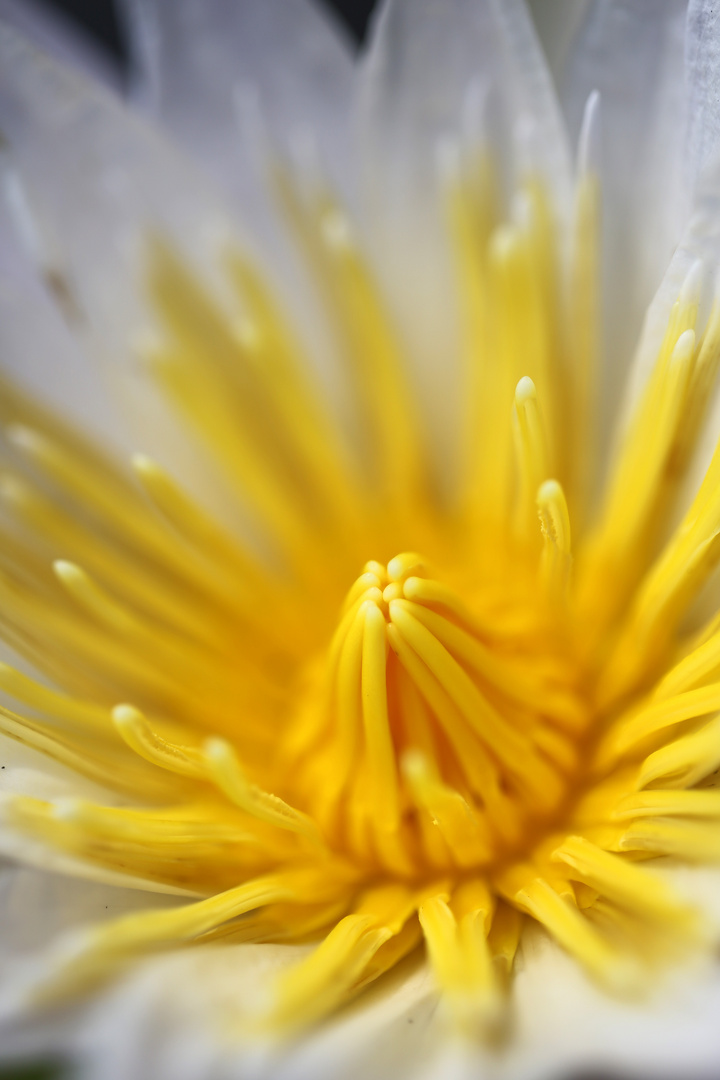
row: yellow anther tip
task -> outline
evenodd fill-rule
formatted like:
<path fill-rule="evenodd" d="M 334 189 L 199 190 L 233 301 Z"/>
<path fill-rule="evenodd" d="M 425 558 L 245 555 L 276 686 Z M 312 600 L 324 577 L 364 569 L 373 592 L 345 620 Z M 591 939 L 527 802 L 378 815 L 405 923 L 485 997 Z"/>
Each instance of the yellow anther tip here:
<path fill-rule="evenodd" d="M 405 777 L 409 779 L 419 779 L 427 775 L 428 771 L 427 761 L 422 753 L 416 749 L 409 749 L 402 755 L 400 763 L 402 772 Z"/>
<path fill-rule="evenodd" d="M 383 577 L 385 573 L 385 568 L 382 564 L 375 560 L 370 560 L 363 566 L 363 572 L 373 574 L 379 579 Z"/>
<path fill-rule="evenodd" d="M 672 355 L 672 359 L 681 362 L 685 361 L 694 350 L 695 344 L 695 331 L 692 329 L 687 329 L 679 336 L 674 348 Z"/>
<path fill-rule="evenodd" d="M 51 816 L 56 820 L 70 823 L 77 820 L 80 815 L 82 807 L 82 803 L 80 799 L 69 796 L 58 798 L 51 810 Z"/>
<path fill-rule="evenodd" d="M 140 711 L 131 705 L 122 703 L 114 706 L 111 713 L 113 721 L 116 726 L 121 728 L 134 726 L 145 723 L 145 719 Z"/>
<path fill-rule="evenodd" d="M 403 588 L 401 584 L 397 582 L 392 582 L 382 591 L 382 598 L 385 603 L 391 602 L 392 600 L 399 599 L 403 596 Z"/>
<path fill-rule="evenodd" d="M 134 471 L 142 476 L 152 476 L 160 472 L 159 466 L 149 457 L 145 453 L 136 452 L 131 457 L 131 465 Z"/>
<path fill-rule="evenodd" d="M 548 479 L 541 484 L 538 490 L 537 500 L 539 504 L 546 504 L 563 498 L 563 493 L 562 488 L 558 481 L 554 479 Z"/>
<path fill-rule="evenodd" d="M 55 560 L 52 565 L 55 575 L 65 584 L 75 584 L 73 583 L 84 581 L 86 576 L 79 566 L 69 561 L 63 560 Z"/>
<path fill-rule="evenodd" d="M 324 215 L 321 225 L 322 237 L 327 246 L 333 250 L 342 251 L 350 249 L 352 245 L 352 231 L 348 220 L 345 214 L 335 208 Z"/>
<path fill-rule="evenodd" d="M 515 392 L 515 401 L 517 406 L 520 407 L 528 401 L 536 399 L 536 388 L 532 379 L 528 376 L 523 376 L 518 383 Z"/>
<path fill-rule="evenodd" d="M 417 575 L 422 573 L 426 566 L 425 562 L 420 555 L 415 552 L 405 552 L 396 556 L 387 563 L 387 574 L 391 581 L 399 581 L 413 573 Z"/>
<path fill-rule="evenodd" d="M 497 228 L 492 235 L 489 246 L 489 252 L 492 259 L 498 262 L 505 262 L 510 259 L 517 249 L 519 244 L 519 239 L 517 233 L 517 229 L 508 225 L 502 225 Z"/>
<path fill-rule="evenodd" d="M 679 296 L 679 302 L 682 304 L 693 304 L 698 302 L 703 282 L 704 270 L 704 265 L 702 259 L 697 259 L 692 265 L 683 283 Z"/>
<path fill-rule="evenodd" d="M 212 763 L 219 764 L 227 762 L 233 755 L 232 749 L 226 740 L 216 737 L 211 737 L 204 742 L 203 747 L 203 751 L 206 758 Z"/>
<path fill-rule="evenodd" d="M 5 434 L 8 441 L 13 445 L 22 449 L 28 449 L 34 447 L 41 441 L 41 437 L 32 429 L 20 423 L 12 422 L 5 427 Z"/>
<path fill-rule="evenodd" d="M 24 484 L 16 477 L 10 474 L 6 473 L 0 476 L 0 496 L 7 500 L 17 502 L 21 501 L 26 492 Z"/>

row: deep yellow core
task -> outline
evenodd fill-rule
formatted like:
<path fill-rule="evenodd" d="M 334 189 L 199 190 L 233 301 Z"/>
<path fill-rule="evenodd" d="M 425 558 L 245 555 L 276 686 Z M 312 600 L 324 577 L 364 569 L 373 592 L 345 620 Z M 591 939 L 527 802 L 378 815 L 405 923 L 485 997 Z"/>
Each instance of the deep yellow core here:
<path fill-rule="evenodd" d="M 440 872 L 462 877 L 478 869 L 489 870 L 530 851 L 539 837 L 561 818 L 586 773 L 582 761 L 591 714 L 562 603 L 555 608 L 547 602 L 542 580 L 521 590 L 504 582 L 505 574 L 519 578 L 519 560 L 493 559 L 494 582 L 480 579 L 463 596 L 441 582 L 420 555 L 404 552 L 385 565 L 370 561 L 348 593 L 318 686 L 309 687 L 288 742 L 295 797 L 320 825 L 329 842 L 370 873 L 422 880 Z"/>

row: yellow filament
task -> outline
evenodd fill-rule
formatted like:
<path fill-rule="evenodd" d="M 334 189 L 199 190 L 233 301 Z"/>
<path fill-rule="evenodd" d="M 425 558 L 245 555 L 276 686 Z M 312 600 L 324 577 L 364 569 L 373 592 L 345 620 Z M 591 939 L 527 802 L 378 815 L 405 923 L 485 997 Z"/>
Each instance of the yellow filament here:
<path fill-rule="evenodd" d="M 362 657 L 362 710 L 368 758 L 368 765 L 373 793 L 373 801 L 379 827 L 386 831 L 397 829 L 399 814 L 397 772 L 387 709 L 386 678 L 386 664 L 387 644 L 385 619 L 377 606 L 371 602 L 364 605 L 364 627 Z"/>
<path fill-rule="evenodd" d="M 536 535 L 535 522 L 535 497 L 539 487 L 547 479 L 549 470 L 547 441 L 534 382 L 525 375 L 516 386 L 513 418 L 516 438 L 516 459 L 519 479 L 516 516 L 516 531 L 519 537 L 526 542 Z"/>
<path fill-rule="evenodd" d="M 608 984 L 619 992 L 626 992 L 634 988 L 638 979 L 632 964 L 617 955 L 572 903 L 562 897 L 543 878 L 535 878 L 514 896 L 514 901 L 547 928 L 568 951 L 576 955 L 591 972 L 603 983 Z"/>
<path fill-rule="evenodd" d="M 545 587 L 552 598 L 566 599 L 569 586 L 572 563 L 571 556 L 571 543 L 570 522 L 567 505 L 562 487 L 556 480 L 548 479 L 541 484 L 537 491 L 536 502 L 543 539 L 543 550 L 541 562 L 541 577 Z"/>
<path fill-rule="evenodd" d="M 238 807 L 255 817 L 277 827 L 301 834 L 316 844 L 322 843 L 316 825 L 306 814 L 298 812 L 277 796 L 265 792 L 249 783 L 242 770 L 232 747 L 225 740 L 213 739 L 207 742 L 204 749 L 205 768 L 220 790 Z"/>
<path fill-rule="evenodd" d="M 643 918 L 661 922 L 666 928 L 672 926 L 685 933 L 695 930 L 697 922 L 695 913 L 681 905 L 668 887 L 639 867 L 624 861 L 619 856 L 603 851 L 582 837 L 571 836 L 553 854 L 553 859 L 560 861 L 570 867 L 571 877 L 574 871 L 579 874 L 579 880 L 594 888 L 613 901 L 635 912 Z"/>
<path fill-rule="evenodd" d="M 418 806 L 425 809 L 446 843 L 451 855 L 460 866 L 476 866 L 490 861 L 492 852 L 486 823 L 480 815 L 469 806 L 459 793 L 449 788 L 431 774 L 426 762 L 418 752 L 408 752 L 403 760 L 403 773 L 408 782 L 413 796 Z"/>

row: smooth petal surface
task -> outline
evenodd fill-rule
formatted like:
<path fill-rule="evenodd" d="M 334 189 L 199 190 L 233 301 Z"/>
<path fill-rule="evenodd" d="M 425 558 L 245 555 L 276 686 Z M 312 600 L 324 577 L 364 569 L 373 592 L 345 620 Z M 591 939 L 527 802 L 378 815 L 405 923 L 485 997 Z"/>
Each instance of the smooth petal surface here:
<path fill-rule="evenodd" d="M 625 374 L 639 337 L 644 313 L 660 284 L 674 250 L 681 237 L 689 211 L 683 164 L 685 103 L 683 50 L 686 8 L 685 0 L 594 0 L 567 57 L 561 93 L 572 141 L 577 141 L 586 99 L 594 89 L 601 94 L 600 174 L 602 183 L 604 312 L 602 430 L 607 431 L 616 412 Z"/>
<path fill-rule="evenodd" d="M 186 440 L 156 394 L 138 360 L 138 338 L 153 326 L 144 291 L 144 243 L 151 228 L 168 235 L 200 273 L 210 272 L 219 248 L 239 235 L 208 181 L 143 122 L 115 98 L 72 71 L 42 55 L 9 27 L 0 28 L 0 126 L 8 141 L 11 167 L 19 178 L 44 249 L 50 253 L 52 274 L 69 314 L 74 335 L 100 368 L 120 411 L 128 418 L 131 442 L 166 461 L 204 492 L 213 490 Z"/>
<path fill-rule="evenodd" d="M 639 1078 L 684 1076 L 702 1078 L 714 1075 L 720 1055 L 720 1038 L 715 1020 L 720 1000 L 720 982 L 713 960 L 701 967 L 687 967 L 660 981 L 649 1000 L 638 1002 L 615 1000 L 591 984 L 567 956 L 551 944 L 540 930 L 530 927 L 523 946 L 524 965 L 516 981 L 516 1027 L 513 1068 L 504 1075 L 535 1078 L 577 1074 L 578 1070 L 616 1073 Z"/>
<path fill-rule="evenodd" d="M 105 994 L 74 1022 L 73 1048 L 85 1063 L 84 1076 L 95 1077 L 102 1071 L 103 1080 L 299 1080 L 310 1076 L 318 1080 L 359 1080 L 371 1076 L 380 1080 L 409 1080 L 422 1075 L 428 1061 L 445 1050 L 435 1021 L 436 999 L 425 967 L 392 978 L 322 1027 L 297 1041 L 285 1043 L 260 1039 L 247 1024 L 273 977 L 308 951 L 294 946 L 250 945 L 188 950 L 144 963 L 121 984 Z M 195 989 L 199 984 L 206 989 L 199 1000 Z"/>
<path fill-rule="evenodd" d="M 125 0 L 120 8 L 128 28 L 135 69 L 132 96 L 150 119 L 169 134 L 223 194 L 272 273 L 308 343 L 309 351 L 327 371 L 334 345 L 328 341 L 317 297 L 307 281 L 307 267 L 298 264 L 298 254 L 273 194 L 268 172 L 277 160 L 290 160 L 306 180 L 329 180 L 347 203 L 355 202 L 356 175 L 351 118 L 355 84 L 355 62 L 349 45 L 325 9 L 311 0 Z"/>
<path fill-rule="evenodd" d="M 576 35 L 586 16 L 592 0 L 528 0 L 528 4 L 549 66 L 557 85 L 560 85 L 571 46 Z"/>
<path fill-rule="evenodd" d="M 254 105 L 270 139 L 285 153 L 300 141 L 314 138 L 332 176 L 347 180 L 350 163 L 349 124 L 354 68 L 350 47 L 328 15 L 309 0 L 207 0 L 126 0 L 124 5 L 137 69 L 135 96 L 228 191 L 244 197 L 252 186 L 250 148 L 241 135 L 243 112 Z"/>
<path fill-rule="evenodd" d="M 123 429 L 117 409 L 112 403 L 98 367 L 83 350 L 68 321 L 69 312 L 62 307 L 50 286 L 54 254 L 46 246 L 31 213 L 17 172 L 11 166 L 2 170 L 3 197 L 0 201 L 0 349 L 3 359 L 3 371 L 27 390 L 112 447 L 127 451 L 127 433 Z"/>
<path fill-rule="evenodd" d="M 359 87 L 359 131 L 365 220 L 380 276 L 421 379 L 430 424 L 437 432 L 447 431 L 455 404 L 450 393 L 452 366 L 458 350 L 457 290 L 447 248 L 447 226 L 443 197 L 443 158 L 469 141 L 471 149 L 489 143 L 501 160 L 507 191 L 526 172 L 540 173 L 548 182 L 558 207 L 568 207 L 569 167 L 562 123 L 550 79 L 528 12 L 522 2 L 489 0 L 389 0 L 377 13 Z"/>
<path fill-rule="evenodd" d="M 123 79 L 120 64 L 106 52 L 96 45 L 91 36 L 82 30 L 80 24 L 63 17 L 58 10 L 32 0 L 0 0 L 0 18 L 20 31 L 46 53 L 83 72 L 90 77 L 120 93 L 123 88 Z"/>
<path fill-rule="evenodd" d="M 688 127 L 686 143 L 688 179 L 689 184 L 694 185 L 702 175 L 703 171 L 714 159 L 720 150 L 720 12 L 715 4 L 704 0 L 691 0 L 688 6 L 686 43 L 686 65 L 688 92 Z"/>

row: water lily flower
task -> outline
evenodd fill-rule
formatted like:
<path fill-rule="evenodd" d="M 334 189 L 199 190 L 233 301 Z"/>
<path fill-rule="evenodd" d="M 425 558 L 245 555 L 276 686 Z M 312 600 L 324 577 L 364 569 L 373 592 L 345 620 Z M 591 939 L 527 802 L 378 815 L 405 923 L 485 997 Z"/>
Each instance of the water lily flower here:
<path fill-rule="evenodd" d="M 2 445 L 0 544 L 0 725 L 1 1059 L 58 1055 L 103 1078 L 545 1076 L 596 1066 L 696 1074 L 720 1064 L 716 960 L 720 887 L 720 621 L 715 570 L 720 554 L 720 454 L 714 392 L 720 359 L 720 172 L 719 15 L 708 1 L 536 3 L 535 22 L 522 0 L 385 0 L 359 62 L 320 11 L 303 0 L 150 0 L 127 5 L 137 67 L 132 108 L 89 77 L 68 41 L 69 64 L 44 56 L 9 22 L 0 28 Z"/>

